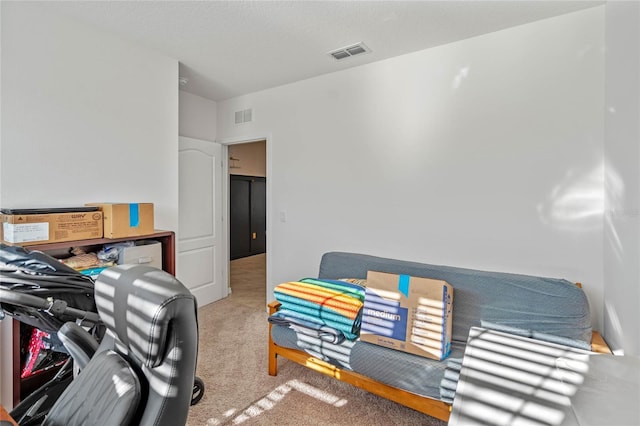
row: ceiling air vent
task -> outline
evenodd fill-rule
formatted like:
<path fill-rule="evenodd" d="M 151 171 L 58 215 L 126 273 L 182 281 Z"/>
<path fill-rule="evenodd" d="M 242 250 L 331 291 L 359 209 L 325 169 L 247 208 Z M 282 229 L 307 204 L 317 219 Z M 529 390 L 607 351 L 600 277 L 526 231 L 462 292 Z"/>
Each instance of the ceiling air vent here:
<path fill-rule="evenodd" d="M 371 51 L 364 43 L 360 42 L 349 46 L 334 50 L 328 53 L 330 55 L 337 60 L 341 60 L 353 56 L 366 53 L 371 52 Z"/>

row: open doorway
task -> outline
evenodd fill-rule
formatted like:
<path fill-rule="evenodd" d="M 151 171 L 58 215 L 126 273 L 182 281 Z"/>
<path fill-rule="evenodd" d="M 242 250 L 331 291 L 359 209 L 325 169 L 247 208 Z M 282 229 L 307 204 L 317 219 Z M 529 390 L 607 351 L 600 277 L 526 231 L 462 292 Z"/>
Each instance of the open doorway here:
<path fill-rule="evenodd" d="M 266 140 L 255 141 L 228 145 L 229 213 L 229 245 L 230 263 L 229 286 L 232 297 L 242 303 L 262 309 L 266 306 L 266 258 L 267 254 L 266 231 L 266 185 L 267 181 L 266 152 Z"/>

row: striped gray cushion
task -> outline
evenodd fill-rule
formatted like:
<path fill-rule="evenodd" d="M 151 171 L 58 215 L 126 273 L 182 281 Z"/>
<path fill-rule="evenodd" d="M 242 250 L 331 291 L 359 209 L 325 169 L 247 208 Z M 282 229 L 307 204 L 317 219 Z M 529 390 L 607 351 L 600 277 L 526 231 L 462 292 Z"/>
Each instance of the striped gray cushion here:
<path fill-rule="evenodd" d="M 369 270 L 444 280 L 453 286 L 454 292 L 452 341 L 466 342 L 470 328 L 485 322 L 578 340 L 588 343 L 591 341 L 591 318 L 588 301 L 583 290 L 567 280 L 508 273 L 475 270 L 456 267 L 435 265 L 391 259 L 355 253 L 331 252 L 323 254 L 320 266 L 319 278 L 338 279 L 344 277 L 365 278 Z"/>

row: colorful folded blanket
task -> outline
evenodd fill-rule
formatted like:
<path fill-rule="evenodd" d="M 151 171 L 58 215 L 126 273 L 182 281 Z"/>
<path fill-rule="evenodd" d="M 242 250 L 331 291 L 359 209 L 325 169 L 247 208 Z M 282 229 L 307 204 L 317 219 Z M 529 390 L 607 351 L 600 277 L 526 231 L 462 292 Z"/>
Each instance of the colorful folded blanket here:
<path fill-rule="evenodd" d="M 297 346 L 317 358 L 332 363 L 338 363 L 341 367 L 350 369 L 350 357 L 351 349 L 355 343 L 355 341 L 345 341 L 340 344 L 334 344 L 326 342 L 305 334 L 297 333 Z"/>
<path fill-rule="evenodd" d="M 296 333 L 314 336 L 323 341 L 338 344 L 345 340 L 345 334 L 341 331 L 315 320 L 311 321 L 303 318 L 295 312 L 291 312 L 286 309 L 281 309 L 269 317 L 268 321 L 274 325 L 285 326 L 293 329 Z"/>
<path fill-rule="evenodd" d="M 352 340 L 356 339 L 359 335 L 365 290 L 361 286 L 341 281 L 306 278 L 299 281 L 282 283 L 274 288 L 274 294 L 277 301 L 281 303 L 280 312 L 286 313 L 287 317 L 297 318 L 327 326 L 343 332 L 346 338 Z"/>

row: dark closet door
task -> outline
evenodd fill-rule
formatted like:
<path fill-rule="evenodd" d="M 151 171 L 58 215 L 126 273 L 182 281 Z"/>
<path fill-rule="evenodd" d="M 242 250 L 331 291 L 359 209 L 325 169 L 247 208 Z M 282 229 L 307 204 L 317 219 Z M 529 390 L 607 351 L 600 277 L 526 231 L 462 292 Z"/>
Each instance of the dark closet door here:
<path fill-rule="evenodd" d="M 230 259 L 235 259 L 266 252 L 266 179 L 261 177 L 230 175 Z"/>
<path fill-rule="evenodd" d="M 230 181 L 230 258 L 233 259 L 248 256 L 251 250 L 251 241 L 248 237 L 251 232 L 250 203 L 250 181 L 246 179 L 240 179 L 240 177 L 232 175 Z"/>
<path fill-rule="evenodd" d="M 257 179 L 251 182 L 250 190 L 251 194 L 251 254 L 257 254 L 266 252 L 266 182 L 263 177 L 262 179 Z"/>

